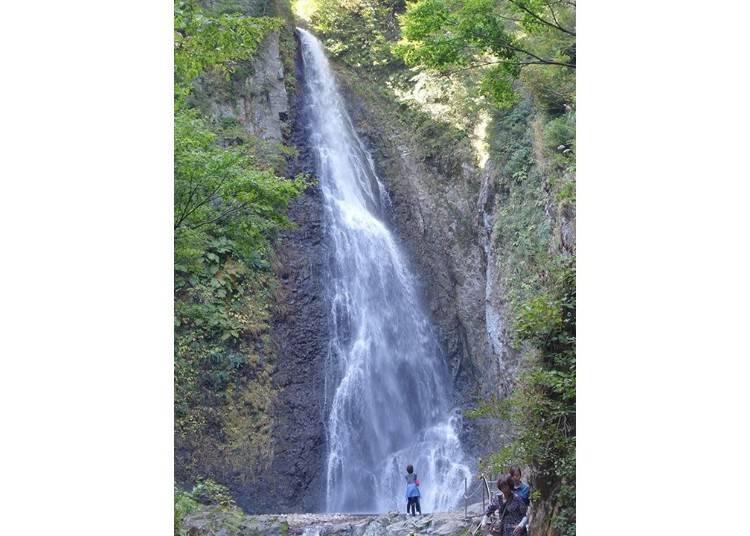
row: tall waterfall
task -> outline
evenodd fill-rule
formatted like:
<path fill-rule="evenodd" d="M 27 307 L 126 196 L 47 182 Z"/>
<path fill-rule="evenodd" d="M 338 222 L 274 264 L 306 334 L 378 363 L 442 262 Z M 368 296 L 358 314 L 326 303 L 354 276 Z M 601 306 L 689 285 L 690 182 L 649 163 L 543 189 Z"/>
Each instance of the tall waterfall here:
<path fill-rule="evenodd" d="M 449 509 L 457 505 L 471 471 L 457 435 L 458 417 L 451 404 L 450 380 L 435 337 L 416 292 L 416 281 L 383 217 L 389 198 L 374 169 L 373 161 L 351 124 L 320 42 L 308 32 L 299 28 L 306 88 L 305 105 L 310 141 L 316 160 L 316 170 L 324 197 L 326 232 L 330 247 L 328 283 L 331 336 L 326 374 L 326 398 L 328 450 L 326 510 L 337 512 L 380 512 L 405 509 L 405 465 L 412 464 L 421 482 L 421 502 L 423 513 Z"/>

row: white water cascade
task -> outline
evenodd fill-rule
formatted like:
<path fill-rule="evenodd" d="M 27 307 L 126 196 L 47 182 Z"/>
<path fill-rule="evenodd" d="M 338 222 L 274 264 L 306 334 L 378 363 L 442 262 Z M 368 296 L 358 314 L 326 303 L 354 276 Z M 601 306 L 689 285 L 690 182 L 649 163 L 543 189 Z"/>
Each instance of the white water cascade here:
<path fill-rule="evenodd" d="M 353 128 L 321 44 L 311 33 L 299 28 L 305 83 L 305 109 L 309 138 L 324 199 L 326 234 L 330 252 L 327 278 L 331 338 L 326 373 L 326 399 L 328 447 L 326 505 L 329 512 L 382 512 L 405 509 L 405 466 L 411 463 L 420 480 L 422 512 L 444 511 L 457 506 L 464 490 L 464 479 L 472 475 L 457 434 L 458 416 L 451 403 L 451 382 L 433 331 L 418 298 L 414 276 L 385 222 L 384 211 L 389 199 L 374 169 L 373 161 Z"/>

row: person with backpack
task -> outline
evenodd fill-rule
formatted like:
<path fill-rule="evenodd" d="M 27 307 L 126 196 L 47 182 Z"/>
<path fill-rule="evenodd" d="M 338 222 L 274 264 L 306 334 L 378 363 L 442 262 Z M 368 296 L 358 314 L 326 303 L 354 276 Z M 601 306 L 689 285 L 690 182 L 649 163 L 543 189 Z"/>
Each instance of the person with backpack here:
<path fill-rule="evenodd" d="M 497 479 L 497 487 L 500 492 L 496 496 L 491 502 L 485 512 L 485 519 L 482 523 L 486 524 L 486 520 L 497 510 L 499 514 L 499 519 L 495 520 L 489 525 L 489 529 L 485 529 L 484 534 L 489 534 L 493 536 L 524 536 L 527 534 L 526 527 L 520 524 L 526 515 L 527 507 L 523 500 L 513 492 L 514 486 L 514 479 L 509 475 L 504 475 Z"/>
<path fill-rule="evenodd" d="M 406 488 L 407 510 L 407 514 L 416 515 L 417 511 L 421 516 L 421 508 L 419 500 L 420 496 L 421 496 L 419 488 L 419 481 L 417 476 L 414 472 L 413 466 L 410 463 L 406 468 L 407 473 L 405 477 L 407 484 Z"/>

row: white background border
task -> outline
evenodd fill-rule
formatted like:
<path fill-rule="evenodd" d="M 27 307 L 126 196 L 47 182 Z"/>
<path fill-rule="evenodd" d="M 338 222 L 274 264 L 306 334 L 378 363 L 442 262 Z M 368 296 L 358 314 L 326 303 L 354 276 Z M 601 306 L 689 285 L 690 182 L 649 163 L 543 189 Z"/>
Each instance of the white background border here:
<path fill-rule="evenodd" d="M 172 495 L 172 24 L 171 3 L 139 0 L 128 2 L 14 2 L 3 7 L 0 51 L 2 55 L 1 120 L 2 331 L 0 501 L 3 534 L 172 534 Z M 621 2 L 587 1 L 578 5 L 578 335 L 578 530 L 581 535 L 669 534 L 742 533 L 746 524 L 735 525 L 731 515 L 744 513 L 748 476 L 748 239 L 748 8 L 740 2 L 641 1 Z"/>

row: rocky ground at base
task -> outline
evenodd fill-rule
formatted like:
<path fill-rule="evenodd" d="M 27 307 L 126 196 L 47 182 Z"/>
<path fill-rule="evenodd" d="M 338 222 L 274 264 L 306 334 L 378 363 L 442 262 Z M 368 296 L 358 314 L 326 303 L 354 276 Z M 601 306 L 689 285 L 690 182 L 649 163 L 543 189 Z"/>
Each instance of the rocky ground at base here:
<path fill-rule="evenodd" d="M 464 510 L 411 516 L 401 513 L 391 513 L 375 515 L 341 514 L 320 514 L 247 515 L 237 510 L 228 510 L 217 507 L 205 507 L 189 515 L 185 518 L 179 531 L 180 535 L 191 536 L 373 536 L 407 536 L 412 535 L 471 536 L 481 519 L 481 504 L 475 504 L 469 508 L 468 517 L 464 517 Z"/>

